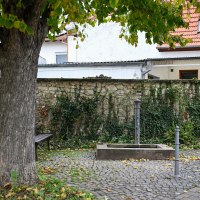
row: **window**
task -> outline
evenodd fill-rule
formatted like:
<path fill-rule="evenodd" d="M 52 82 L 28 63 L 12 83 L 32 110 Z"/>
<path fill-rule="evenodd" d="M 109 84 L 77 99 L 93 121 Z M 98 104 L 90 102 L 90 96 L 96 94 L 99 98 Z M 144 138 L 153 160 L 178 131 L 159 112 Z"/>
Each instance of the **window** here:
<path fill-rule="evenodd" d="M 180 70 L 179 73 L 179 78 L 182 79 L 191 79 L 195 78 L 198 79 L 198 70 Z"/>
<path fill-rule="evenodd" d="M 56 64 L 63 64 L 67 62 L 67 53 L 65 52 L 59 52 L 61 53 L 56 53 Z"/>
<path fill-rule="evenodd" d="M 200 18 L 198 21 L 198 28 L 197 32 L 200 33 Z"/>

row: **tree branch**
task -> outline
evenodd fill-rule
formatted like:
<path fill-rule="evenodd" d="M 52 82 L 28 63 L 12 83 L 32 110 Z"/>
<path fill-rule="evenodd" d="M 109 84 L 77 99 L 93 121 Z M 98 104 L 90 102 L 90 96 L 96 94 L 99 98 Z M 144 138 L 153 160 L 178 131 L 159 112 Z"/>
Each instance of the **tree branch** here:
<path fill-rule="evenodd" d="M 0 28 L 0 42 L 2 39 L 3 28 Z"/>
<path fill-rule="evenodd" d="M 9 29 L 1 28 L 0 29 L 0 39 L 1 43 L 0 44 L 1 48 L 5 49 L 3 48 L 5 48 L 8 41 L 10 40 L 9 35 L 10 30 Z M 1 57 L 1 53 L 0 55 Z"/>
<path fill-rule="evenodd" d="M 39 21 L 41 16 L 42 10 L 48 8 L 46 4 L 46 0 L 22 0 L 20 5 L 19 0 L 2 0 L 2 8 L 3 12 L 15 15 L 20 19 L 25 21 L 25 23 L 33 29 L 37 25 Z"/>
<path fill-rule="evenodd" d="M 42 12 L 42 11 L 44 8 L 46 12 L 47 6 L 46 4 L 45 6 L 46 0 L 36 0 L 34 1 L 33 1 L 31 5 L 29 4 L 27 4 L 26 10 L 25 17 L 24 19 L 28 26 L 29 25 L 33 30 L 36 27 L 39 22 L 41 18 Z"/>

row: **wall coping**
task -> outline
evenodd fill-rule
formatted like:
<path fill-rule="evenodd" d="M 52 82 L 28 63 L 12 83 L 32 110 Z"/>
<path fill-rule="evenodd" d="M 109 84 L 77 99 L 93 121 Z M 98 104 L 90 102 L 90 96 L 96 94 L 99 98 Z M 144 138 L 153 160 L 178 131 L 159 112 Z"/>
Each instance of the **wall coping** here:
<path fill-rule="evenodd" d="M 152 79 L 109 79 L 91 78 L 92 79 L 88 78 L 83 79 L 75 78 L 71 79 L 63 78 L 38 78 L 37 80 L 38 84 L 40 82 L 70 82 L 74 81 L 83 82 L 102 82 L 100 83 L 107 82 L 119 82 L 132 83 L 136 82 L 137 83 L 188 83 L 192 84 L 196 83 L 200 83 L 200 80 L 186 79 L 188 80 L 184 79 L 180 80 L 181 79 L 174 80 L 170 80 Z"/>

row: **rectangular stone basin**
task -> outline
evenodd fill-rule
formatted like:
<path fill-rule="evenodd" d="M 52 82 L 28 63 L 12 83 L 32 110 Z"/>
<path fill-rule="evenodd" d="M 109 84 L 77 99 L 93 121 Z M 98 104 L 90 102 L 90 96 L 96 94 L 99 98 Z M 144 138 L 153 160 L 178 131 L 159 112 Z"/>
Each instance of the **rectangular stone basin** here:
<path fill-rule="evenodd" d="M 173 148 L 163 144 L 114 144 L 97 144 L 96 159 L 99 160 L 117 160 L 136 159 L 140 159 L 159 160 L 165 160 L 170 158 L 174 156 L 174 150 Z"/>

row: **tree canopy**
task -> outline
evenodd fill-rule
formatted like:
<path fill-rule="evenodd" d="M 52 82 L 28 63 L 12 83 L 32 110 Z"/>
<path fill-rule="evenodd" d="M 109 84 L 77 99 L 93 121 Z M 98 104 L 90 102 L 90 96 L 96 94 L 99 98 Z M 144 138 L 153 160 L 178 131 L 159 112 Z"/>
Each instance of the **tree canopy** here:
<path fill-rule="evenodd" d="M 170 34 L 170 32 L 175 30 L 175 28 L 182 27 L 187 27 L 188 24 L 183 20 L 183 10 L 187 10 L 193 5 L 197 7 L 199 6 L 197 0 L 144 0 L 140 1 L 136 0 L 28 0 L 0 0 L 0 32 L 3 29 L 17 29 L 22 32 L 26 32 L 32 35 L 35 31 L 35 24 L 38 22 L 46 23 L 50 32 L 48 36 L 53 39 L 55 35 L 66 29 L 67 24 L 71 22 L 76 23 L 75 29 L 78 33 L 80 37 L 84 37 L 84 33 L 79 31 L 77 25 L 83 25 L 83 28 L 87 23 L 93 26 L 97 22 L 99 24 L 111 21 L 117 22 L 123 27 L 120 36 L 125 38 L 130 43 L 136 45 L 138 41 L 137 32 L 143 30 L 146 34 L 146 42 L 151 43 L 153 42 L 158 44 L 167 43 L 173 46 L 175 42 L 183 46 L 186 44 L 187 40 L 179 36 Z"/>
<path fill-rule="evenodd" d="M 68 24 L 75 23 L 75 32 L 77 32 L 78 36 L 84 39 L 84 28 L 88 24 L 92 25 L 104 23 L 111 21 L 118 23 L 122 26 L 120 37 L 124 38 L 130 43 L 136 45 L 138 41 L 137 32 L 141 31 L 145 32 L 147 44 L 153 42 L 158 44 L 167 43 L 171 46 L 178 43 L 182 46 L 186 44 L 187 39 L 171 34 L 175 29 L 181 27 L 187 27 L 188 25 L 183 18 L 183 10 L 186 10 L 193 6 L 199 7 L 198 0 L 0 0 L 0 70 L 1 74 L 0 79 L 0 186 L 11 181 L 13 172 L 17 174 L 19 178 L 18 182 L 24 184 L 35 184 L 38 179 L 35 163 L 35 145 L 34 141 L 35 135 L 35 107 L 36 97 L 35 92 L 36 88 L 37 70 L 38 58 L 42 44 L 47 36 L 53 39 L 55 35 L 65 31 Z M 83 29 L 79 29 L 80 25 Z"/>

